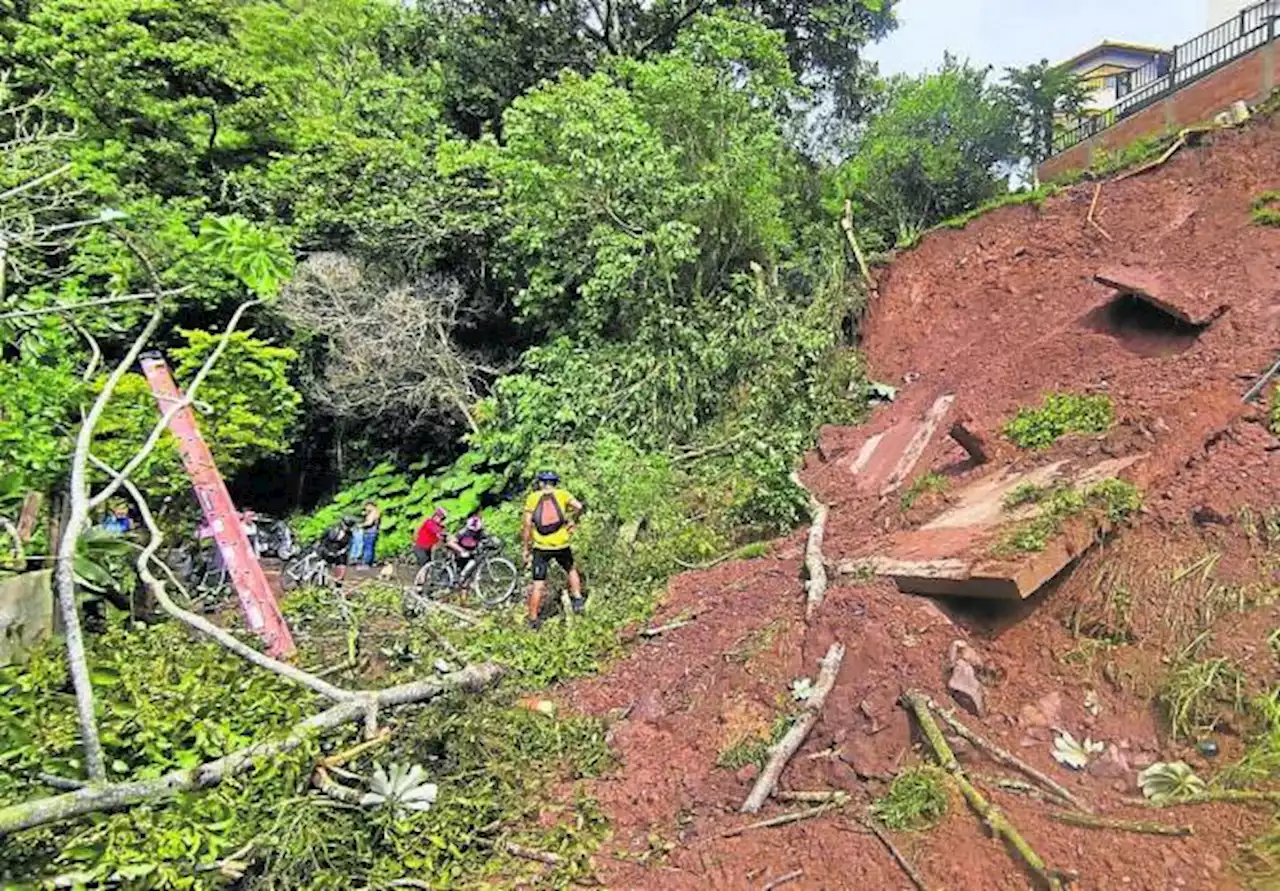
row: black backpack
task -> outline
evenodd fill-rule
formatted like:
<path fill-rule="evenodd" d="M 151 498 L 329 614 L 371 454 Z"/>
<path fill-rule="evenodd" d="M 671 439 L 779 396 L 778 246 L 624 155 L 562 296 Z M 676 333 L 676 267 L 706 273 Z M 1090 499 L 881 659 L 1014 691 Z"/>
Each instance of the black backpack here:
<path fill-rule="evenodd" d="M 563 528 L 568 522 L 554 491 L 543 494 L 535 506 L 532 517 L 534 529 L 542 536 L 549 536 Z"/>

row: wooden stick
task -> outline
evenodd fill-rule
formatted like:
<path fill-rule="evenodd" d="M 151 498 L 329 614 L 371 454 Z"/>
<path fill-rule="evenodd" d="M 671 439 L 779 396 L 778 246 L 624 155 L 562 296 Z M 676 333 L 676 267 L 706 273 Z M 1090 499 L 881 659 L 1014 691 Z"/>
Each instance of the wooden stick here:
<path fill-rule="evenodd" d="M 1087 217 L 1087 222 L 1091 225 L 1108 241 L 1113 241 L 1112 236 L 1095 220 L 1095 213 L 1103 183 L 1099 182 L 1095 186 L 1094 194 Z"/>
<path fill-rule="evenodd" d="M 656 637 L 673 630 L 693 624 L 694 618 L 676 621 L 657 627 L 644 629 L 638 635 L 645 638 L 651 638 Z"/>
<path fill-rule="evenodd" d="M 812 520 L 808 535 L 805 552 L 805 565 L 808 578 L 805 584 L 807 594 L 806 621 L 811 621 L 823 603 L 828 586 L 828 578 L 825 561 L 822 551 L 826 525 L 829 514 L 829 508 L 821 502 L 805 487 L 796 473 L 792 473 L 790 478 L 794 484 L 806 492 L 808 496 Z"/>
<path fill-rule="evenodd" d="M 842 804 L 848 802 L 849 794 L 842 790 L 821 790 L 819 791 L 775 791 L 774 797 L 781 801 L 804 803 L 817 803 L 838 802 Z"/>
<path fill-rule="evenodd" d="M 751 830 L 763 828 L 770 828 L 820 816 L 840 806 L 838 803 L 830 802 L 806 810 L 791 812 L 728 830 L 721 834 L 722 838 L 735 837 Z"/>
<path fill-rule="evenodd" d="M 913 694 L 922 697 L 926 706 L 935 713 L 958 735 L 985 752 L 999 763 L 1017 770 L 1072 806 L 1085 813 L 1092 813 L 1091 809 L 1065 788 L 1042 772 L 974 732 L 960 721 L 951 710 L 941 708 L 929 696 L 922 694 Z"/>
<path fill-rule="evenodd" d="M 1050 812 L 1050 818 L 1058 822 L 1079 827 L 1101 829 L 1153 835 L 1182 837 L 1195 834 L 1191 826 L 1179 826 L 1143 821 L 1134 821 L 1094 816 L 1068 811 Z"/>
<path fill-rule="evenodd" d="M 1213 803 L 1280 803 L 1280 791 L 1238 790 L 1213 790 L 1179 799 L 1156 801 L 1144 799 L 1125 799 L 1126 803 L 1149 808 L 1158 809 L 1180 806 L 1189 806 Z"/>
<path fill-rule="evenodd" d="M 1072 807 L 1071 803 L 1050 792 L 1025 781 L 1000 776 L 971 774 L 971 779 L 988 784 L 998 789 L 1010 792 L 1022 794 L 1040 801 L 1048 801 L 1061 807 Z"/>
<path fill-rule="evenodd" d="M 378 736 L 360 743 L 353 747 L 320 760 L 320 765 L 326 768 L 336 768 L 341 767 L 372 750 L 380 747 L 390 740 L 391 732 L 390 728 L 384 728 Z"/>
<path fill-rule="evenodd" d="M 804 875 L 804 869 L 796 869 L 768 882 L 767 884 L 763 886 L 762 891 L 771 891 L 799 878 Z"/>
<path fill-rule="evenodd" d="M 1063 891 L 1063 883 L 1057 874 L 1049 870 L 1044 862 L 998 808 L 992 804 L 971 784 L 930 712 L 930 698 L 918 692 L 908 692 L 903 695 L 903 702 L 913 712 L 940 765 L 951 774 L 971 808 L 978 814 L 993 833 L 1010 845 L 1042 886 L 1050 891 Z"/>
<path fill-rule="evenodd" d="M 506 851 L 514 856 L 542 863 L 551 866 L 555 866 L 561 864 L 561 858 L 557 855 L 522 846 L 514 842 L 508 841 L 503 843 L 503 847 Z"/>
<path fill-rule="evenodd" d="M 834 685 L 845 651 L 841 644 L 833 643 L 822 660 L 818 678 L 806 703 L 804 712 L 775 747 L 768 763 L 757 780 L 750 794 L 740 809 L 742 813 L 757 813 L 773 791 L 784 767 L 790 758 L 800 747 L 816 722 L 827 697 Z"/>
<path fill-rule="evenodd" d="M 916 868 L 897 848 L 884 830 L 872 819 L 858 821 L 876 836 L 877 838 L 888 851 L 919 891 L 929 891 L 928 887 Z"/>
<path fill-rule="evenodd" d="M 845 214 L 841 221 L 841 226 L 854 253 L 861 274 L 869 290 L 875 288 L 875 282 L 855 234 L 852 216 L 852 203 L 849 199 L 845 201 Z"/>

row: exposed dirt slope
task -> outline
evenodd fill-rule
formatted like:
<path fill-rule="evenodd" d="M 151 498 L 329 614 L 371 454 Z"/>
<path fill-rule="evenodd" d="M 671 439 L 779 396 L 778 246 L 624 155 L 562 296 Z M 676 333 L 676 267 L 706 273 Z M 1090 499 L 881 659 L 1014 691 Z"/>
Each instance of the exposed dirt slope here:
<path fill-rule="evenodd" d="M 910 882 L 853 818 L 885 785 L 875 778 L 921 757 L 898 699 L 904 689 L 920 688 L 945 701 L 948 650 L 958 638 L 971 642 L 986 664 L 987 714 L 968 723 L 1073 788 L 1109 815 L 1152 816 L 1123 802 L 1136 794 L 1134 773 L 1157 758 L 1185 757 L 1208 776 L 1215 767 L 1168 735 L 1152 700 L 1167 668 L 1164 659 L 1204 633 L 1201 651 L 1240 660 L 1259 688 L 1280 676 L 1265 634 L 1280 623 L 1271 553 L 1238 511 L 1272 507 L 1280 480 L 1280 455 L 1259 411 L 1242 406 L 1239 396 L 1280 350 L 1280 231 L 1252 225 L 1248 206 L 1257 193 L 1280 186 L 1280 127 L 1273 123 L 1219 136 L 1213 146 L 1183 152 L 1157 171 L 1102 187 L 1097 216 L 1110 240 L 1085 223 L 1094 188 L 1084 184 L 1042 206 L 1004 209 L 974 221 L 963 231 L 935 233 L 884 271 L 865 328 L 865 346 L 874 377 L 902 386 L 899 399 L 861 428 L 827 430 L 803 476 L 832 509 L 826 556 L 866 553 L 888 532 L 918 523 L 940 508 L 946 496 L 931 495 L 905 514 L 896 494 L 884 499 L 857 492 L 843 458 L 873 433 L 918 417 L 940 393 L 956 393 L 958 410 L 996 445 L 1002 421 L 1050 389 L 1109 393 L 1120 422 L 1107 437 L 1066 441 L 1056 453 L 1080 455 L 1149 451 L 1134 477 L 1148 494 L 1139 522 L 1087 556 L 1039 595 L 1011 609 L 939 603 L 903 595 L 884 582 L 838 585 L 812 624 L 804 624 L 798 534 L 778 545 L 777 556 L 688 574 L 674 581 L 663 616 L 696 610 L 696 622 L 638 646 L 607 674 L 561 691 L 568 705 L 596 714 L 631 708 L 612 733 L 623 764 L 614 775 L 591 784 L 617 829 L 614 843 L 599 859 L 601 879 L 611 888 L 755 889 L 788 872 L 804 870 L 786 889 L 907 888 Z M 1191 838 L 1172 839 L 1071 828 L 1049 820 L 1050 807 L 998 790 L 991 793 L 1051 867 L 1078 872 L 1081 889 L 1243 888 L 1245 879 L 1234 870 L 1238 845 L 1257 834 L 1269 818 L 1264 811 L 1220 805 L 1162 812 L 1160 818 L 1196 829 Z M 789 705 L 790 680 L 815 673 L 817 661 L 834 639 L 849 651 L 820 722 L 781 780 L 783 789 L 845 788 L 856 800 L 844 813 L 724 839 L 721 831 L 747 822 L 735 812 L 750 788 L 753 770 L 717 768 L 717 758 L 745 732 L 764 731 Z M 935 888 L 1024 890 L 1031 882 L 958 799 L 940 828 L 894 838 Z M 1095 273 L 1127 263 L 1155 270 L 1197 310 L 1228 308 L 1203 334 L 1171 329 L 1110 303 L 1115 292 L 1092 282 Z M 1050 724 L 1115 746 L 1089 773 L 1071 774 L 1049 757 Z M 988 466 L 971 467 L 957 448 L 937 447 L 918 466 L 966 481 L 1012 463 L 1047 459 L 1016 454 L 1005 444 Z M 1218 737 L 1225 763 L 1241 745 L 1229 720 Z M 974 753 L 960 752 L 978 775 L 1003 773 Z M 1174 572 L 1216 552 L 1196 572 Z"/>

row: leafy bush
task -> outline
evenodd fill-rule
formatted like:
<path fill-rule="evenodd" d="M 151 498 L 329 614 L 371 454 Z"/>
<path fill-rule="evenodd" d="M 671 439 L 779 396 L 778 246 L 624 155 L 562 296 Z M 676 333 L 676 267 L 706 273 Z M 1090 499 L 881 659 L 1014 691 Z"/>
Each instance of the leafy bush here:
<path fill-rule="evenodd" d="M 1018 447 L 1028 449 L 1046 449 L 1066 434 L 1104 433 L 1114 422 L 1114 408 L 1111 399 L 1105 395 L 1092 396 L 1070 393 L 1048 393 L 1038 408 L 1023 408 L 1004 426 L 1003 433 Z"/>
<path fill-rule="evenodd" d="M 1109 523 L 1118 523 L 1141 507 L 1141 495 L 1133 484 L 1117 478 L 1108 478 L 1088 487 L 1082 492 L 1068 486 L 1045 487 L 1028 484 L 1020 485 L 1005 497 L 1003 506 L 1007 510 L 1030 504 L 1038 505 L 1040 509 L 1035 517 L 1015 525 L 992 550 L 998 555 L 1007 556 L 1016 553 L 1038 552 L 1044 550 L 1049 540 L 1060 533 L 1066 520 L 1087 510 L 1099 512 Z"/>
<path fill-rule="evenodd" d="M 929 828 L 939 823 L 946 814 L 950 801 L 945 773 L 929 765 L 905 769 L 896 776 L 887 793 L 873 802 L 870 809 L 871 816 L 892 830 L 920 830 Z"/>
<path fill-rule="evenodd" d="M 1269 226 L 1280 226 L 1280 190 L 1273 190 L 1262 193 L 1254 200 L 1251 206 L 1253 220 L 1255 224 Z"/>

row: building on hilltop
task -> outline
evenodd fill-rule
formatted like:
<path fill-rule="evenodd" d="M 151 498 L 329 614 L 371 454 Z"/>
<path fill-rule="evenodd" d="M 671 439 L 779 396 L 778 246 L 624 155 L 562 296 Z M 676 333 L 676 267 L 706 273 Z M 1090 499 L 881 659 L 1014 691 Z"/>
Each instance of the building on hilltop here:
<path fill-rule="evenodd" d="M 1089 99 L 1085 107 L 1085 113 L 1090 116 L 1104 112 L 1114 106 L 1117 101 L 1132 90 L 1132 79 L 1134 71 L 1153 69 L 1164 75 L 1173 60 L 1173 53 L 1166 48 L 1139 44 L 1105 40 L 1099 44 L 1062 63 L 1060 67 L 1065 68 L 1083 79 L 1089 91 Z"/>

